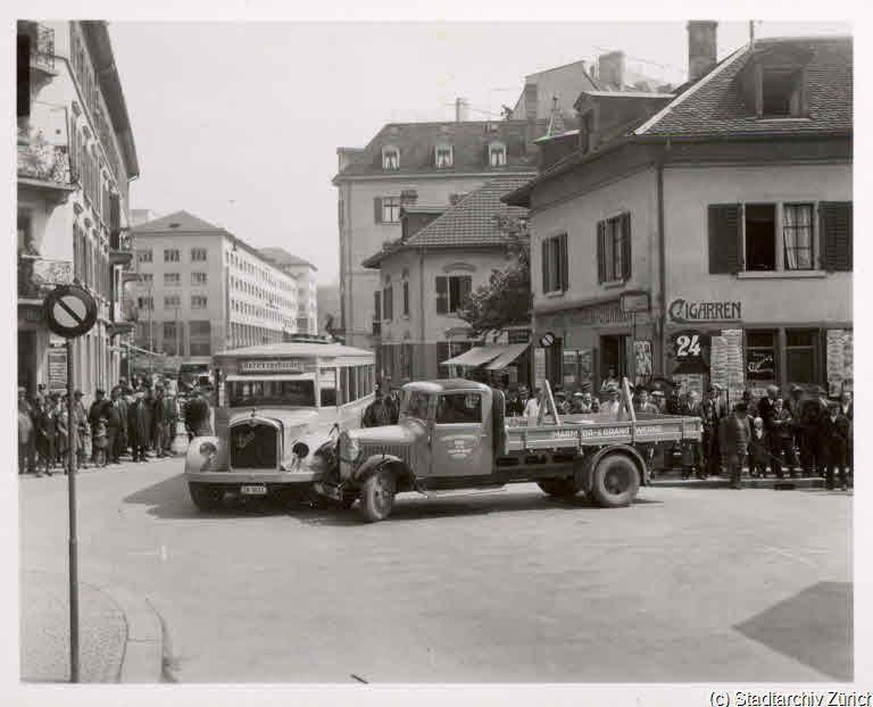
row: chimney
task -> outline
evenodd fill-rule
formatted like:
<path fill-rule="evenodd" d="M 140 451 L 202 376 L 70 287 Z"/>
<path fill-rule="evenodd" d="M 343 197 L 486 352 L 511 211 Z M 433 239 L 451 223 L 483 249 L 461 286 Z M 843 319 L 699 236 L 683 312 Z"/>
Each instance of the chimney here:
<path fill-rule="evenodd" d="M 604 89 L 622 91 L 625 84 L 625 59 L 624 52 L 619 50 L 607 53 L 598 57 L 598 78 Z"/>
<path fill-rule="evenodd" d="M 525 114 L 524 118 L 529 121 L 534 121 L 537 119 L 538 107 L 537 103 L 538 99 L 538 88 L 536 82 L 527 82 L 524 86 L 524 91 L 523 95 L 524 99 Z"/>
<path fill-rule="evenodd" d="M 458 97 L 455 102 L 455 118 L 456 122 L 464 122 L 469 121 L 469 102 L 467 98 Z"/>
<path fill-rule="evenodd" d="M 696 81 L 710 71 L 717 63 L 717 21 L 690 21 L 687 23 L 688 41 L 689 71 L 689 81 Z"/>

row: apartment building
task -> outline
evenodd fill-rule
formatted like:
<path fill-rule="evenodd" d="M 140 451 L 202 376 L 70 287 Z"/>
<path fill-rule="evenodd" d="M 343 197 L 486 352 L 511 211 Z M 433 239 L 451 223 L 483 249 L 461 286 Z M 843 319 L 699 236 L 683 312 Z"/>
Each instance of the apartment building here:
<path fill-rule="evenodd" d="M 19 77 L 17 151 L 17 238 L 18 384 L 32 393 L 41 382 L 53 390 L 66 388 L 66 353 L 63 340 L 50 333 L 41 315 L 44 296 L 57 284 L 79 283 L 95 297 L 98 307 L 97 323 L 91 331 L 75 340 L 73 346 L 74 384 L 88 394 L 117 380 L 121 369 L 123 346 L 131 328 L 121 307 L 124 268 L 131 262 L 128 238 L 129 182 L 139 176 L 139 164 L 121 81 L 115 66 L 111 38 L 105 21 L 18 21 L 17 26 Z"/>
<path fill-rule="evenodd" d="M 298 287 L 297 296 L 298 307 L 297 320 L 297 333 L 319 334 L 318 319 L 319 314 L 318 303 L 318 289 L 316 277 L 317 267 L 311 263 L 280 248 L 272 247 L 260 249 L 261 255 L 295 279 Z"/>
<path fill-rule="evenodd" d="M 137 311 L 136 345 L 140 348 L 165 354 L 168 368 L 188 358 L 204 357 L 225 349 L 280 341 L 297 331 L 298 285 L 296 279 L 261 255 L 259 251 L 226 230 L 205 221 L 184 210 L 136 226 L 131 230 L 136 260 L 135 306 Z"/>

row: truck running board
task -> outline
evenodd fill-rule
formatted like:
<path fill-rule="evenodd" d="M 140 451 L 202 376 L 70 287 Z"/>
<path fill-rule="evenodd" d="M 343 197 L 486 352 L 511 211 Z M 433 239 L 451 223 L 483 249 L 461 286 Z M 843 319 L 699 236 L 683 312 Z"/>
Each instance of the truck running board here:
<path fill-rule="evenodd" d="M 428 498 L 447 498 L 467 496 L 480 495 L 488 493 L 493 493 L 497 491 L 505 491 L 506 487 L 503 485 L 491 486 L 458 489 L 448 489 L 444 490 L 436 489 L 426 489 L 416 488 L 415 490 Z"/>

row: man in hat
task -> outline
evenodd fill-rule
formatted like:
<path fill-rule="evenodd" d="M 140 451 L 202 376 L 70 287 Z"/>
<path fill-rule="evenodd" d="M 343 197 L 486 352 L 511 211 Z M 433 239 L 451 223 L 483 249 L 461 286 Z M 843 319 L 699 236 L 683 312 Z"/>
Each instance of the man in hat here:
<path fill-rule="evenodd" d="M 735 404 L 733 413 L 722 420 L 719 426 L 719 441 L 724 463 L 730 478 L 731 488 L 742 489 L 742 472 L 743 464 L 748 452 L 748 445 L 751 434 L 748 419 L 748 405 L 744 402 Z"/>
<path fill-rule="evenodd" d="M 145 395 L 144 391 L 138 391 L 134 396 L 134 402 L 127 407 L 129 440 L 132 451 L 132 458 L 134 462 L 146 462 L 146 447 L 150 437 L 149 420 L 146 407 Z"/>
<path fill-rule="evenodd" d="M 35 429 L 32 408 L 26 397 L 26 390 L 22 387 L 18 387 L 18 428 L 19 440 L 18 449 L 19 475 L 35 469 Z"/>
<path fill-rule="evenodd" d="M 848 487 L 846 473 L 847 457 L 850 433 L 850 423 L 848 419 L 842 412 L 839 402 L 833 401 L 828 403 L 828 412 L 821 422 L 821 432 L 824 439 L 826 463 L 825 485 L 828 490 L 832 490 L 834 486 L 834 466 L 838 469 L 840 488 L 845 491 Z"/>
<path fill-rule="evenodd" d="M 782 443 L 777 429 L 778 425 L 776 406 L 779 390 L 775 384 L 767 385 L 766 394 L 759 400 L 757 408 L 757 416 L 762 420 L 764 432 L 766 436 L 764 448 L 769 459 L 769 466 L 778 479 L 784 478 L 781 462 Z"/>
<path fill-rule="evenodd" d="M 709 388 L 706 396 L 701 403 L 702 437 L 701 443 L 704 460 L 704 475 L 718 475 L 721 471 L 721 455 L 719 447 L 719 436 L 718 432 L 720 422 L 725 416 L 724 408 L 721 402 L 722 387 L 715 382 Z"/>
<path fill-rule="evenodd" d="M 601 412 L 608 413 L 611 419 L 617 420 L 621 414 L 622 408 L 620 391 L 617 385 L 607 390 L 607 399 L 601 406 Z"/>
<path fill-rule="evenodd" d="M 88 423 L 93 435 L 96 435 L 101 418 L 105 417 L 105 410 L 107 406 L 107 402 L 105 399 L 105 392 L 101 387 L 95 390 L 95 398 L 90 407 L 88 413 Z M 91 463 L 97 464 L 97 446 L 92 435 L 92 453 Z"/>
<path fill-rule="evenodd" d="M 803 398 L 803 389 L 794 383 L 790 388 L 790 395 L 784 404 L 789 413 L 792 423 L 791 423 L 794 439 L 794 446 L 798 449 L 800 465 L 805 475 L 809 473 L 811 464 L 810 457 L 810 451 L 807 445 L 807 437 L 805 428 L 804 409 L 806 402 Z"/>
<path fill-rule="evenodd" d="M 381 386 L 377 386 L 375 390 L 374 399 L 367 407 L 364 412 L 362 418 L 362 427 L 372 427 L 383 426 L 392 424 L 392 412 L 388 403 L 386 400 Z"/>

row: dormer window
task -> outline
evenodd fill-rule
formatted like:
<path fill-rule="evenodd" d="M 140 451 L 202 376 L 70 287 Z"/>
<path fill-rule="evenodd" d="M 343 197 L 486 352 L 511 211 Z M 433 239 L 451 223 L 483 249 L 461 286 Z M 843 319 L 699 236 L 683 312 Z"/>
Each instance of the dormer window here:
<path fill-rule="evenodd" d="M 764 67 L 762 74 L 761 87 L 761 118 L 778 118 L 803 117 L 801 102 L 802 92 L 802 72 L 798 70 L 775 70 Z"/>
<path fill-rule="evenodd" d="M 489 157 L 489 166 L 494 167 L 506 166 L 506 146 L 501 142 L 494 142 L 489 145 L 488 155 Z"/>
<path fill-rule="evenodd" d="M 437 169 L 445 169 L 453 167 L 453 149 L 451 145 L 442 144 L 435 147 L 435 165 Z"/>
<path fill-rule="evenodd" d="M 383 170 L 395 170 L 399 169 L 399 149 L 393 146 L 387 146 L 382 149 L 382 166 Z"/>

